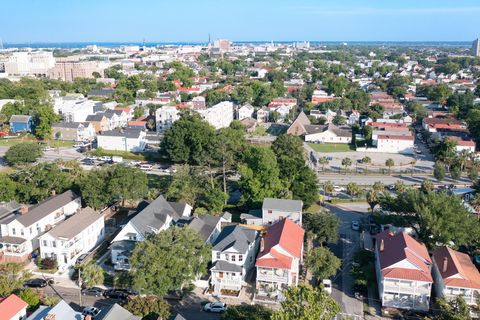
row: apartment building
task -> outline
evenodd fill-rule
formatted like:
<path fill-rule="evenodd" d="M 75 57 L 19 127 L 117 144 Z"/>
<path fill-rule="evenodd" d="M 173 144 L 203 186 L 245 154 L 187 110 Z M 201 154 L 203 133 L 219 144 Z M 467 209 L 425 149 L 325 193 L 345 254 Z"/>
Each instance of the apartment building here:
<path fill-rule="evenodd" d="M 39 237 L 40 253 L 42 258 L 50 258 L 57 261 L 59 269 L 63 271 L 74 265 L 79 255 L 89 252 L 104 240 L 105 236 L 104 216 L 91 208 L 87 207 L 82 209 L 77 213 L 60 223 L 44 234 Z"/>
<path fill-rule="evenodd" d="M 156 131 L 161 133 L 164 132 L 172 126 L 174 122 L 178 120 L 180 118 L 180 114 L 178 110 L 175 106 L 162 106 L 155 111 L 156 125 Z"/>
<path fill-rule="evenodd" d="M 57 61 L 53 67 L 48 71 L 48 76 L 53 79 L 55 79 L 72 82 L 75 78 L 93 78 L 93 74 L 96 72 L 103 76 L 103 69 L 98 62 L 94 61 Z"/>
<path fill-rule="evenodd" d="M 196 110 L 205 121 L 206 121 L 216 129 L 224 128 L 228 127 L 233 120 L 234 112 L 233 103 L 229 101 L 223 101 L 209 108 Z"/>

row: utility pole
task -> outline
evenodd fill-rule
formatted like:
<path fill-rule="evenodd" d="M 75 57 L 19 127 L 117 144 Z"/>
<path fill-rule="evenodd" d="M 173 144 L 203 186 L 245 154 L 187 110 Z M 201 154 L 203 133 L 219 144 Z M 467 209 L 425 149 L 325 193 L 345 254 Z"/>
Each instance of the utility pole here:
<path fill-rule="evenodd" d="M 78 268 L 78 275 L 79 291 L 79 305 L 82 306 L 82 289 L 81 272 L 81 268 Z"/>

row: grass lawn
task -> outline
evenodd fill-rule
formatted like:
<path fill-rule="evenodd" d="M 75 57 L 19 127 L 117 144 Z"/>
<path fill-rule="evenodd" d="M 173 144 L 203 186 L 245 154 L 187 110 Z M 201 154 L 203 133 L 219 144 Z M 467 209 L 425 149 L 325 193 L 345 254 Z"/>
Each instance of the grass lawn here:
<path fill-rule="evenodd" d="M 325 143 L 321 144 L 309 143 L 307 144 L 313 149 L 318 152 L 344 152 L 353 151 L 355 150 L 354 146 L 347 144 L 335 144 Z"/>
<path fill-rule="evenodd" d="M 10 139 L 0 139 L 0 146 L 5 146 L 10 147 L 19 143 L 24 142 L 35 142 L 51 146 L 52 147 L 71 147 L 75 144 L 71 141 L 49 140 L 38 140 L 33 138 L 25 137 L 26 138 Z"/>

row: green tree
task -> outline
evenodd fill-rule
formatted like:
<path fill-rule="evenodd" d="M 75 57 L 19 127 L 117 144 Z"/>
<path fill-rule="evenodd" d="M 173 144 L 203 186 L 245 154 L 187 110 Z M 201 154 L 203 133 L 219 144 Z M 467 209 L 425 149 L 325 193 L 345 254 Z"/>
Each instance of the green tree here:
<path fill-rule="evenodd" d="M 385 188 L 385 186 L 382 182 L 378 181 L 374 183 L 372 187 L 373 190 L 380 193 L 380 192 L 384 192 Z"/>
<path fill-rule="evenodd" d="M 0 202 L 7 202 L 15 198 L 16 193 L 17 189 L 16 183 L 6 174 L 2 173 L 0 173 L 0 184 L 3 188 L 0 188 Z"/>
<path fill-rule="evenodd" d="M 346 157 L 344 158 L 343 158 L 341 163 L 342 165 L 343 167 L 344 165 L 345 171 L 345 175 L 347 172 L 347 168 L 351 166 L 352 164 L 352 160 L 350 158 Z"/>
<path fill-rule="evenodd" d="M 138 296 L 128 300 L 124 307 L 126 310 L 130 311 L 134 315 L 142 317 L 143 320 L 166 320 L 170 318 L 171 312 L 171 307 L 166 301 L 159 297 L 152 296 L 142 297 Z"/>
<path fill-rule="evenodd" d="M 451 167 L 450 174 L 452 179 L 457 180 L 461 178 L 461 172 L 462 174 L 461 167 L 459 165 L 455 165 Z"/>
<path fill-rule="evenodd" d="M 357 183 L 353 182 L 349 182 L 346 187 L 346 193 L 353 197 L 358 196 L 360 193 L 361 195 L 362 190 Z"/>
<path fill-rule="evenodd" d="M 404 182 L 400 180 L 397 180 L 395 183 L 395 191 L 399 193 L 401 193 L 405 192 L 407 187 L 406 186 Z"/>
<path fill-rule="evenodd" d="M 85 286 L 86 287 L 92 287 L 98 285 L 103 284 L 104 280 L 104 276 L 103 269 L 98 265 L 93 263 L 90 263 L 82 265 L 79 268 L 81 284 Z"/>
<path fill-rule="evenodd" d="M 456 153 L 455 149 L 456 145 L 456 141 L 453 140 L 448 138 L 446 138 L 441 141 L 437 142 L 432 148 L 432 152 L 438 160 L 446 164 L 448 169 L 450 169 L 450 165 L 452 164 L 456 157 Z"/>
<path fill-rule="evenodd" d="M 222 314 L 221 319 L 222 320 L 266 320 L 270 319 L 273 313 L 270 309 L 267 308 L 262 305 L 248 305 L 245 304 L 241 305 L 233 305 L 228 307 L 224 314 Z"/>
<path fill-rule="evenodd" d="M 330 181 L 326 181 L 323 185 L 324 192 L 327 194 L 332 194 L 334 191 L 334 187 L 333 183 L 329 180 Z"/>
<path fill-rule="evenodd" d="M 307 166 L 303 165 L 300 170 L 291 184 L 290 190 L 294 199 L 298 199 L 302 200 L 304 208 L 310 206 L 319 199 L 319 191 L 317 177 L 315 173 Z"/>
<path fill-rule="evenodd" d="M 444 297 L 437 299 L 437 303 L 439 307 L 439 310 L 437 318 L 439 320 L 471 320 L 470 309 L 462 295 L 458 295 L 452 300 L 447 301 Z"/>
<path fill-rule="evenodd" d="M 435 187 L 432 181 L 426 179 L 423 181 L 422 182 L 420 190 L 425 193 L 431 192 L 433 191 Z"/>
<path fill-rule="evenodd" d="M 97 210 L 105 207 L 110 204 L 113 200 L 112 196 L 108 189 L 108 183 L 110 179 L 110 176 L 108 171 L 104 169 L 93 169 L 79 179 L 78 183 L 80 187 L 82 198 L 86 205 L 93 208 Z"/>
<path fill-rule="evenodd" d="M 212 161 L 213 156 L 215 153 L 214 147 L 215 135 L 215 129 L 197 115 L 184 114 L 165 133 L 164 139 L 162 141 L 162 148 L 166 153 L 170 161 L 180 163 L 186 163 L 196 165 L 203 165 Z"/>
<path fill-rule="evenodd" d="M 25 288 L 27 289 L 24 289 L 20 292 L 19 297 L 28 304 L 28 309 L 32 311 L 35 310 L 40 303 L 40 298 L 37 292 L 30 288 Z"/>
<path fill-rule="evenodd" d="M 143 116 L 144 116 L 145 112 L 145 109 L 141 106 L 137 106 L 134 108 L 133 117 L 135 119 L 137 119 Z"/>
<path fill-rule="evenodd" d="M 187 165 L 178 165 L 176 171 L 173 175 L 171 184 L 170 184 L 166 194 L 167 198 L 171 201 L 183 201 L 195 207 L 195 205 L 200 195 L 203 182 L 198 180 L 203 179 L 195 172 L 194 168 Z"/>
<path fill-rule="evenodd" d="M 369 205 L 372 212 L 373 212 L 376 205 L 379 204 L 380 200 L 380 196 L 378 191 L 374 190 L 369 190 L 366 195 L 366 200 Z"/>
<path fill-rule="evenodd" d="M 42 147 L 38 144 L 33 142 L 21 142 L 10 147 L 7 151 L 4 157 L 8 164 L 13 165 L 29 163 L 35 162 L 38 158 L 42 157 L 43 153 Z"/>
<path fill-rule="evenodd" d="M 139 169 L 120 165 L 114 165 L 111 173 L 111 177 L 108 186 L 108 190 L 113 199 L 125 201 L 126 200 L 139 200 L 145 197 L 148 192 L 148 180 L 146 174 Z"/>
<path fill-rule="evenodd" d="M 394 160 L 390 158 L 386 160 L 385 164 L 388 168 L 388 173 L 390 176 L 391 172 L 391 166 L 392 168 L 395 164 L 394 165 Z"/>
<path fill-rule="evenodd" d="M 23 287 L 23 283 L 30 277 L 30 273 L 23 270 L 23 265 L 15 263 L 8 263 L 0 265 L 0 296 L 5 297 L 9 295 L 14 292 L 14 291 Z"/>
<path fill-rule="evenodd" d="M 332 276 L 334 276 L 341 265 L 341 260 L 334 255 L 328 248 L 324 247 L 317 247 L 308 251 L 306 255 L 305 262 L 307 267 L 317 279 L 317 282 L 321 282 L 322 279 L 326 279 Z"/>
<path fill-rule="evenodd" d="M 242 202 L 251 205 L 258 205 L 267 197 L 279 197 L 285 189 L 283 186 L 279 176 L 279 169 L 276 157 L 272 150 L 270 148 L 262 147 L 250 147 L 246 152 L 244 162 L 246 163 L 239 166 L 239 171 L 241 175 L 239 183 L 242 193 Z"/>
<path fill-rule="evenodd" d="M 33 119 L 35 124 L 34 128 L 35 134 L 38 138 L 43 139 L 50 138 L 52 134 L 52 125 L 60 120 L 60 117 L 53 110 L 52 106 L 48 105 L 41 105 L 36 108 Z"/>
<path fill-rule="evenodd" d="M 433 101 L 437 101 L 441 103 L 443 105 L 445 105 L 448 97 L 452 95 L 452 89 L 445 84 L 441 84 L 434 86 L 430 91 L 427 97 L 429 99 Z"/>
<path fill-rule="evenodd" d="M 319 288 L 315 289 L 309 286 L 301 285 L 295 287 L 291 287 L 284 291 L 285 299 L 281 304 L 281 310 L 274 313 L 272 316 L 271 320 L 290 320 L 294 319 L 299 320 L 310 320 L 314 319 L 323 320 L 333 320 L 340 310 L 339 305 L 325 291 Z"/>
<path fill-rule="evenodd" d="M 445 171 L 445 164 L 439 161 L 436 161 L 434 166 L 433 175 L 438 181 L 442 181 L 445 177 L 446 172 Z"/>
<path fill-rule="evenodd" d="M 227 170 L 231 169 L 240 159 L 242 154 L 246 147 L 246 141 L 244 136 L 243 127 L 233 128 L 235 127 L 229 126 L 231 127 L 220 129 L 216 136 L 216 150 L 217 160 L 220 165 L 222 169 L 223 185 L 223 192 L 227 194 L 227 183 L 226 174 Z"/>
<path fill-rule="evenodd" d="M 204 274 L 207 269 L 207 265 L 210 258 L 210 250 L 209 246 L 204 244 L 199 234 L 188 227 L 180 228 L 176 227 L 172 227 L 157 234 L 148 236 L 146 240 L 137 243 L 132 253 L 130 261 L 132 268 L 132 279 L 133 287 L 142 293 L 160 296 L 165 295 L 168 291 L 181 289 L 192 282 L 196 276 Z"/>
<path fill-rule="evenodd" d="M 303 216 L 303 225 L 309 237 L 317 242 L 321 245 L 328 243 L 336 243 L 338 239 L 338 233 L 340 222 L 337 217 L 329 212 L 321 212 L 315 213 L 305 212 Z"/>

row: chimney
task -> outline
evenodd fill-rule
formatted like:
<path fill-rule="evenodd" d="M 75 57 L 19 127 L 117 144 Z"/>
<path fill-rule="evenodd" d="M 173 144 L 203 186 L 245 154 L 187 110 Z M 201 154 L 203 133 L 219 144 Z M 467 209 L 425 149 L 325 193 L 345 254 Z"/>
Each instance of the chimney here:
<path fill-rule="evenodd" d="M 447 272 L 448 264 L 448 258 L 446 257 L 444 257 L 443 261 L 442 272 L 445 272 L 443 273 Z"/>
<path fill-rule="evenodd" d="M 22 215 L 28 213 L 29 209 L 28 206 L 24 205 L 22 205 L 19 211 Z"/>
<path fill-rule="evenodd" d="M 51 196 L 55 196 L 56 195 L 56 191 L 54 190 L 51 191 Z"/>
<path fill-rule="evenodd" d="M 264 239 L 264 237 L 261 237 L 260 242 L 260 252 L 263 252 L 265 248 Z"/>
<path fill-rule="evenodd" d="M 379 251 L 382 252 L 384 251 L 384 239 L 381 239 Z"/>
<path fill-rule="evenodd" d="M 84 318 L 84 320 L 92 320 L 92 316 L 90 315 L 86 315 Z"/>
<path fill-rule="evenodd" d="M 52 314 L 50 313 L 43 319 L 48 320 L 55 320 L 56 318 L 55 314 Z"/>

